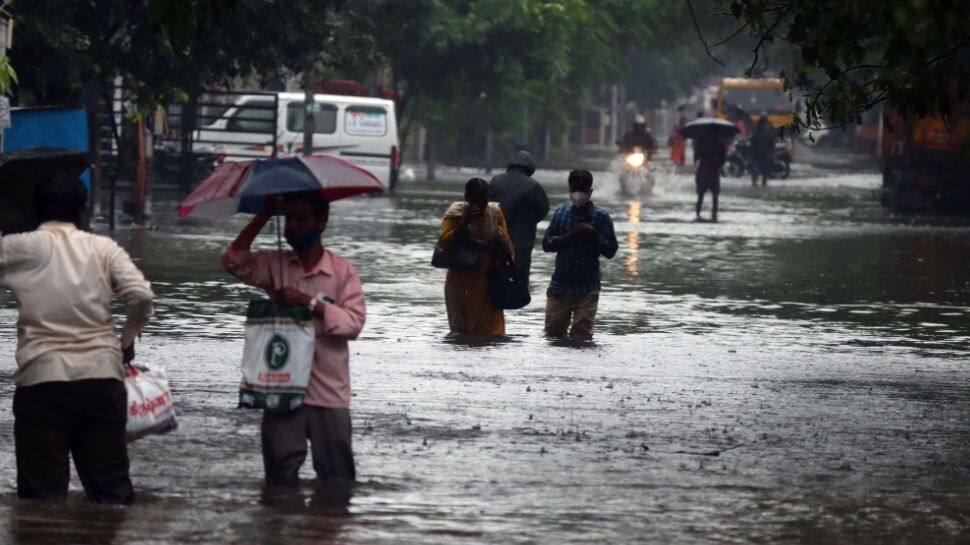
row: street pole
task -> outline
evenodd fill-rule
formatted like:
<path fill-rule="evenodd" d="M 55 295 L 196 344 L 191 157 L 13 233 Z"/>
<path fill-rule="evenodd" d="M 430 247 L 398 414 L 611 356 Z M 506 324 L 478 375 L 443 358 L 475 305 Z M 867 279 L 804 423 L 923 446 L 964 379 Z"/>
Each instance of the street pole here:
<path fill-rule="evenodd" d="M 312 60 L 310 61 L 304 74 L 304 114 L 303 137 L 303 155 L 310 155 L 313 151 L 313 136 L 315 129 L 315 102 L 314 95 L 315 77 Z"/>
<path fill-rule="evenodd" d="M 92 165 L 91 206 L 91 216 L 93 220 L 101 216 L 102 180 L 102 144 L 101 137 L 104 114 L 96 111 L 92 117 L 94 126 L 91 132 L 94 136 L 91 143 L 93 160 Z"/>
<path fill-rule="evenodd" d="M 610 135 L 608 145 L 613 145 L 618 138 L 618 124 L 619 120 L 618 115 L 618 86 L 615 84 L 611 86 L 610 103 Z"/>

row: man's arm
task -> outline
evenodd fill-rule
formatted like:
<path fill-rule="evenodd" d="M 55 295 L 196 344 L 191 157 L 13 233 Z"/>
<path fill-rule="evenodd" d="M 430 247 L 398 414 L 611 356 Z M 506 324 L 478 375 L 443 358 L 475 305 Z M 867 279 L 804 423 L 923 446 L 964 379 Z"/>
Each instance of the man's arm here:
<path fill-rule="evenodd" d="M 5 246 L 6 241 L 4 238 L 0 238 L 0 289 L 9 287 L 6 284 L 6 273 L 8 266 L 8 262 L 9 258 L 6 251 Z"/>
<path fill-rule="evenodd" d="M 604 213 L 600 222 L 598 229 L 598 250 L 600 254 L 608 259 L 612 259 L 618 251 L 618 242 L 616 237 L 612 220 L 608 215 Z"/>
<path fill-rule="evenodd" d="M 21 236 L 15 235 L 9 235 L 5 237 L 0 237 L 0 289 L 11 288 L 7 283 L 7 273 L 16 269 L 24 265 L 29 259 L 29 255 L 18 247 L 17 241 L 23 240 Z"/>
<path fill-rule="evenodd" d="M 314 325 L 317 336 L 332 336 L 351 340 L 356 339 L 362 330 L 365 322 L 366 312 L 365 298 L 358 273 L 355 268 L 351 265 L 348 273 L 335 296 L 335 303 L 326 302 L 317 305 L 314 314 Z"/>
<path fill-rule="evenodd" d="M 557 252 L 560 248 L 560 244 L 559 240 L 561 236 L 561 216 L 557 210 L 553 215 L 542 241 L 542 247 L 544 252 Z"/>
<path fill-rule="evenodd" d="M 274 288 L 270 267 L 260 263 L 255 253 L 251 252 L 251 245 L 262 229 L 275 213 L 279 206 L 280 200 L 272 197 L 267 199 L 264 207 L 239 234 L 221 258 L 222 265 L 231 274 L 245 283 L 264 289 Z"/>
<path fill-rule="evenodd" d="M 121 297 L 124 303 L 126 314 L 126 321 L 122 330 L 121 341 L 122 348 L 127 351 L 133 344 L 135 339 L 140 333 L 154 312 L 153 302 L 154 296 L 149 283 L 145 279 L 142 273 L 134 264 L 126 252 L 112 241 L 109 257 L 109 274 L 114 292 Z"/>

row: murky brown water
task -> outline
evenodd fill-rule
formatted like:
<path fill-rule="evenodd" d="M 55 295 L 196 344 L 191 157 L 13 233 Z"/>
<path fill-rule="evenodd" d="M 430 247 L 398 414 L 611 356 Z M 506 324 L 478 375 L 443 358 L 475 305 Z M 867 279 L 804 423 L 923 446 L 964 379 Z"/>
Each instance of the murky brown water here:
<path fill-rule="evenodd" d="M 75 482 L 67 505 L 16 501 L 11 410 L 15 311 L 4 293 L 0 310 L 0 533 L 5 543 L 615 543 L 953 543 L 970 541 L 970 374 L 965 353 L 970 345 L 970 227 L 891 222 L 875 202 L 876 175 L 808 175 L 764 190 L 727 181 L 720 224 L 694 223 L 690 176 L 665 177 L 654 200 L 628 203 L 600 190 L 593 198 L 614 216 L 622 250 L 606 267 L 595 346 L 580 349 L 549 344 L 541 335 L 545 283 L 551 274 L 552 257 L 537 253 L 533 261 L 534 303 L 508 315 L 509 339 L 484 347 L 448 342 L 442 297 L 443 274 L 428 265 L 441 213 L 461 192 L 460 182 L 409 183 L 394 197 L 352 199 L 335 205 L 327 239 L 331 247 L 354 260 L 364 278 L 369 314 L 364 336 L 352 346 L 355 440 L 360 481 L 346 505 L 336 492 L 314 491 L 308 463 L 302 495 L 275 497 L 263 494 L 256 413 L 235 409 L 245 301 L 257 292 L 234 282 L 221 270 L 217 258 L 246 218 L 226 223 L 182 222 L 160 212 L 157 229 L 121 229 L 117 236 L 143 266 L 159 297 L 158 316 L 138 346 L 141 359 L 167 367 L 175 387 L 181 428 L 175 434 L 141 440 L 130 449 L 139 504 L 127 509 L 85 505 Z M 565 202 L 565 175 L 542 175 L 554 203 Z"/>

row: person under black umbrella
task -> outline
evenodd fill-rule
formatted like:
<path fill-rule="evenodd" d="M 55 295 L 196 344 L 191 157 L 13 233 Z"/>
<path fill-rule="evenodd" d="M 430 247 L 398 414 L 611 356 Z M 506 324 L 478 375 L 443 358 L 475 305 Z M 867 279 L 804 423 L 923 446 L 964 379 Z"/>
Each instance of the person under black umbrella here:
<path fill-rule="evenodd" d="M 721 139 L 712 135 L 708 135 L 697 140 L 697 151 L 698 165 L 695 176 L 695 181 L 697 196 L 695 211 L 697 221 L 701 221 L 701 211 L 705 193 L 710 191 L 712 195 L 712 209 L 711 222 L 717 222 L 718 212 L 718 201 L 720 190 L 720 170 L 726 159 L 726 146 Z"/>
<path fill-rule="evenodd" d="M 714 118 L 699 118 L 685 125 L 681 132 L 682 136 L 693 139 L 695 143 L 695 158 L 698 163 L 695 179 L 697 195 L 697 199 L 695 211 L 697 221 L 702 219 L 700 214 L 703 203 L 704 194 L 709 190 L 712 194 L 712 221 L 716 222 L 718 213 L 718 200 L 720 189 L 720 170 L 726 159 L 727 145 L 738 132 L 737 127 L 728 121 Z"/>

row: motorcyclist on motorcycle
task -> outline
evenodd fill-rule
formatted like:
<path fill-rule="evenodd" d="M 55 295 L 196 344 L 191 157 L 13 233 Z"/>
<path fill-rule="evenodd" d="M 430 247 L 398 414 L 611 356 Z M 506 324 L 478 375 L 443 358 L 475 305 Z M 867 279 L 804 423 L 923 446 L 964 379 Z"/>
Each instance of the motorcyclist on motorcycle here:
<path fill-rule="evenodd" d="M 625 133 L 618 142 L 621 154 L 627 154 L 633 152 L 635 148 L 640 148 L 647 154 L 647 158 L 651 159 L 657 148 L 656 140 L 646 126 L 646 122 L 643 115 L 637 114 L 634 119 L 634 122 L 631 129 Z"/>
<path fill-rule="evenodd" d="M 620 149 L 621 159 L 621 169 L 619 177 L 620 190 L 623 195 L 631 197 L 639 197 L 651 194 L 655 182 L 649 170 L 649 166 L 652 156 L 657 149 L 657 145 L 653 136 L 646 127 L 645 118 L 641 115 L 637 115 L 631 130 L 625 133 L 617 143 Z"/>

